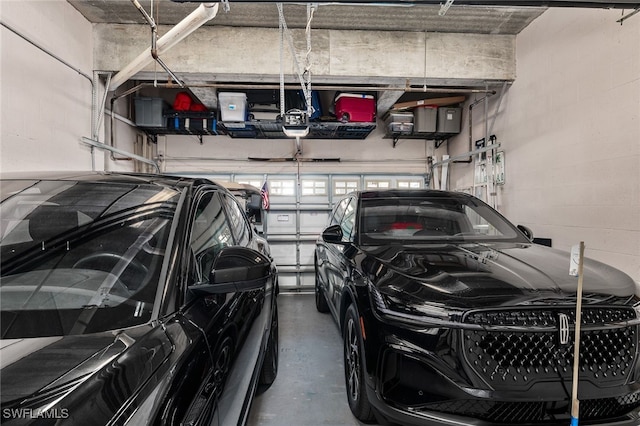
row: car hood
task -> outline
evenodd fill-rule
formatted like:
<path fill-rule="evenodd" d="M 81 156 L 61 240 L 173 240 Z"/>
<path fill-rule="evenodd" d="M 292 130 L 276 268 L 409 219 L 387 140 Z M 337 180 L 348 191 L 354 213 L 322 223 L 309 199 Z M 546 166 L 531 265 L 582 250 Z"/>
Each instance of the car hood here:
<path fill-rule="evenodd" d="M 132 393 L 148 379 L 150 375 L 168 356 L 172 349 L 171 343 L 164 332 L 146 325 L 124 330 L 92 334 L 0 340 L 0 379 L 2 408 L 28 408 L 34 410 L 42 409 L 57 401 L 58 405 L 71 410 L 71 407 L 88 406 L 103 393 L 111 391 L 114 385 L 126 384 L 128 393 Z"/>
<path fill-rule="evenodd" d="M 493 243 L 489 244 L 463 243 L 414 246 L 395 246 L 377 247 L 364 251 L 363 267 L 378 290 L 386 299 L 389 304 L 412 305 L 417 308 L 426 302 L 430 305 L 440 305 L 464 310 L 468 309 L 544 303 L 574 303 L 579 279 L 569 275 L 570 253 L 534 244 Z M 635 284 L 629 276 L 618 270 L 597 261 L 585 259 L 583 274 L 583 303 L 628 303 L 635 300 Z"/>

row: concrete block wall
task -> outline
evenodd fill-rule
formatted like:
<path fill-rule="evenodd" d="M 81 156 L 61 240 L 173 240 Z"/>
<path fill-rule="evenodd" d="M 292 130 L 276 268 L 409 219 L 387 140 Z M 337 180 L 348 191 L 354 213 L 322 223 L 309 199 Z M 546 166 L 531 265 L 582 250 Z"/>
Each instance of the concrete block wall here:
<path fill-rule="evenodd" d="M 506 185 L 498 187 L 498 207 L 512 221 L 529 226 L 537 236 L 552 238 L 554 247 L 565 250 L 582 240 L 586 246 L 586 255 L 626 271 L 636 282 L 640 282 L 640 19 L 630 19 L 621 25 L 615 21 L 621 17 L 621 11 L 569 9 L 549 9 L 518 35 L 516 39 L 517 77 L 503 99 L 494 129 L 506 157 Z M 473 167 L 457 165 L 452 168 L 452 188 L 473 186 Z M 484 124 L 475 117 L 482 114 L 482 107 L 474 108 L 474 139 L 484 136 Z M 467 151 L 468 145 L 464 134 L 449 146 L 450 153 Z M 488 111 L 490 122 L 495 117 L 498 96 L 492 98 Z"/>

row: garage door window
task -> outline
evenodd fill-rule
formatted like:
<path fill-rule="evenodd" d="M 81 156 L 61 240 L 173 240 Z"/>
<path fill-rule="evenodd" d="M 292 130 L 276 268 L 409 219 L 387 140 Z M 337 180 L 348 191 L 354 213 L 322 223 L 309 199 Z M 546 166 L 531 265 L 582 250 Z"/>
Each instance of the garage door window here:
<path fill-rule="evenodd" d="M 391 182 L 388 180 L 368 180 L 365 185 L 367 189 L 386 189 L 391 188 Z"/>
<path fill-rule="evenodd" d="M 416 180 L 398 180 L 397 185 L 399 189 L 418 189 L 422 187 L 420 181 Z"/>
<path fill-rule="evenodd" d="M 271 180 L 269 183 L 269 190 L 271 195 L 291 196 L 295 196 L 295 180 Z"/>
<path fill-rule="evenodd" d="M 335 180 L 333 187 L 333 196 L 342 196 L 347 194 L 351 192 L 357 191 L 359 188 L 359 184 L 357 180 Z"/>
<path fill-rule="evenodd" d="M 304 196 L 327 195 L 327 182 L 324 180 L 302 180 L 301 185 L 302 183 L 302 195 Z"/>

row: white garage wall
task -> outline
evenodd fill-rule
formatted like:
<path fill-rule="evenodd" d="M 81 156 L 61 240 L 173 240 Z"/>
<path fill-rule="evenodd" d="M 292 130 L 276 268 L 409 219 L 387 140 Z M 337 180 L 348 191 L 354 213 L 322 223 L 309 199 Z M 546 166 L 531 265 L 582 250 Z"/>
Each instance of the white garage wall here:
<path fill-rule="evenodd" d="M 621 11 L 562 9 L 549 9 L 517 36 L 517 78 L 503 100 L 494 130 L 506 156 L 506 184 L 498 189 L 499 208 L 510 220 L 529 226 L 536 236 L 552 238 L 554 247 L 567 250 L 580 241 L 585 241 L 587 256 L 620 268 L 640 283 L 640 19 L 636 16 L 621 24 L 614 22 L 621 17 Z M 452 175 L 452 188 L 473 185 L 473 173 L 470 167 L 455 165 Z M 449 150 L 453 152 L 465 152 L 469 144 L 461 138 Z M 484 135 L 484 126 L 475 126 L 473 139 L 478 139 Z M 491 122 L 496 106 L 497 95 L 489 108 Z M 480 105 L 472 111 L 476 122 L 476 114 L 484 114 Z"/>
<path fill-rule="evenodd" d="M 204 136 L 202 145 L 196 136 L 168 136 L 159 138 L 158 150 L 167 158 L 163 165 L 165 171 L 213 172 L 262 173 L 416 173 L 423 174 L 427 172 L 427 153 L 433 142 L 416 139 L 401 139 L 394 149 L 392 138 L 385 138 L 384 123 L 378 121 L 376 129 L 364 140 L 330 140 L 310 139 L 301 141 L 302 154 L 301 158 L 311 160 L 340 158 L 340 162 L 321 162 L 303 161 L 299 163 L 288 161 L 248 161 L 248 157 L 280 159 L 294 157 L 296 148 L 296 139 L 232 139 L 227 136 Z"/>
<path fill-rule="evenodd" d="M 90 149 L 79 141 L 81 137 L 92 137 L 91 122 L 92 87 L 90 79 L 83 77 L 75 68 L 92 78 L 93 56 L 92 25 L 64 0 L 49 0 L 45 1 L 0 1 L 0 20 L 35 43 L 71 65 L 74 69 L 64 65 L 3 26 L 0 26 L 0 94 L 2 102 L 0 114 L 0 168 L 1 172 L 44 170 L 90 170 L 92 166 Z M 95 168 L 100 171 L 105 167 L 103 154 L 96 152 Z"/>

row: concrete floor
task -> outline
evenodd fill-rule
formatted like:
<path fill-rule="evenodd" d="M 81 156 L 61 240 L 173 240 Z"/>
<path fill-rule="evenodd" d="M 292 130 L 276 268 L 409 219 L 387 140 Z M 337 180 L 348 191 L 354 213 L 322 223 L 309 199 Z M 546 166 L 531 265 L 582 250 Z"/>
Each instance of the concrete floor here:
<path fill-rule="evenodd" d="M 277 377 L 272 386 L 254 399 L 247 426 L 318 426 L 322 425 L 335 426 L 363 425 L 351 414 L 346 397 L 343 368 L 342 341 L 338 328 L 331 315 L 317 312 L 313 294 L 284 294 L 280 295 L 278 300 L 279 316 L 279 369 Z"/>

